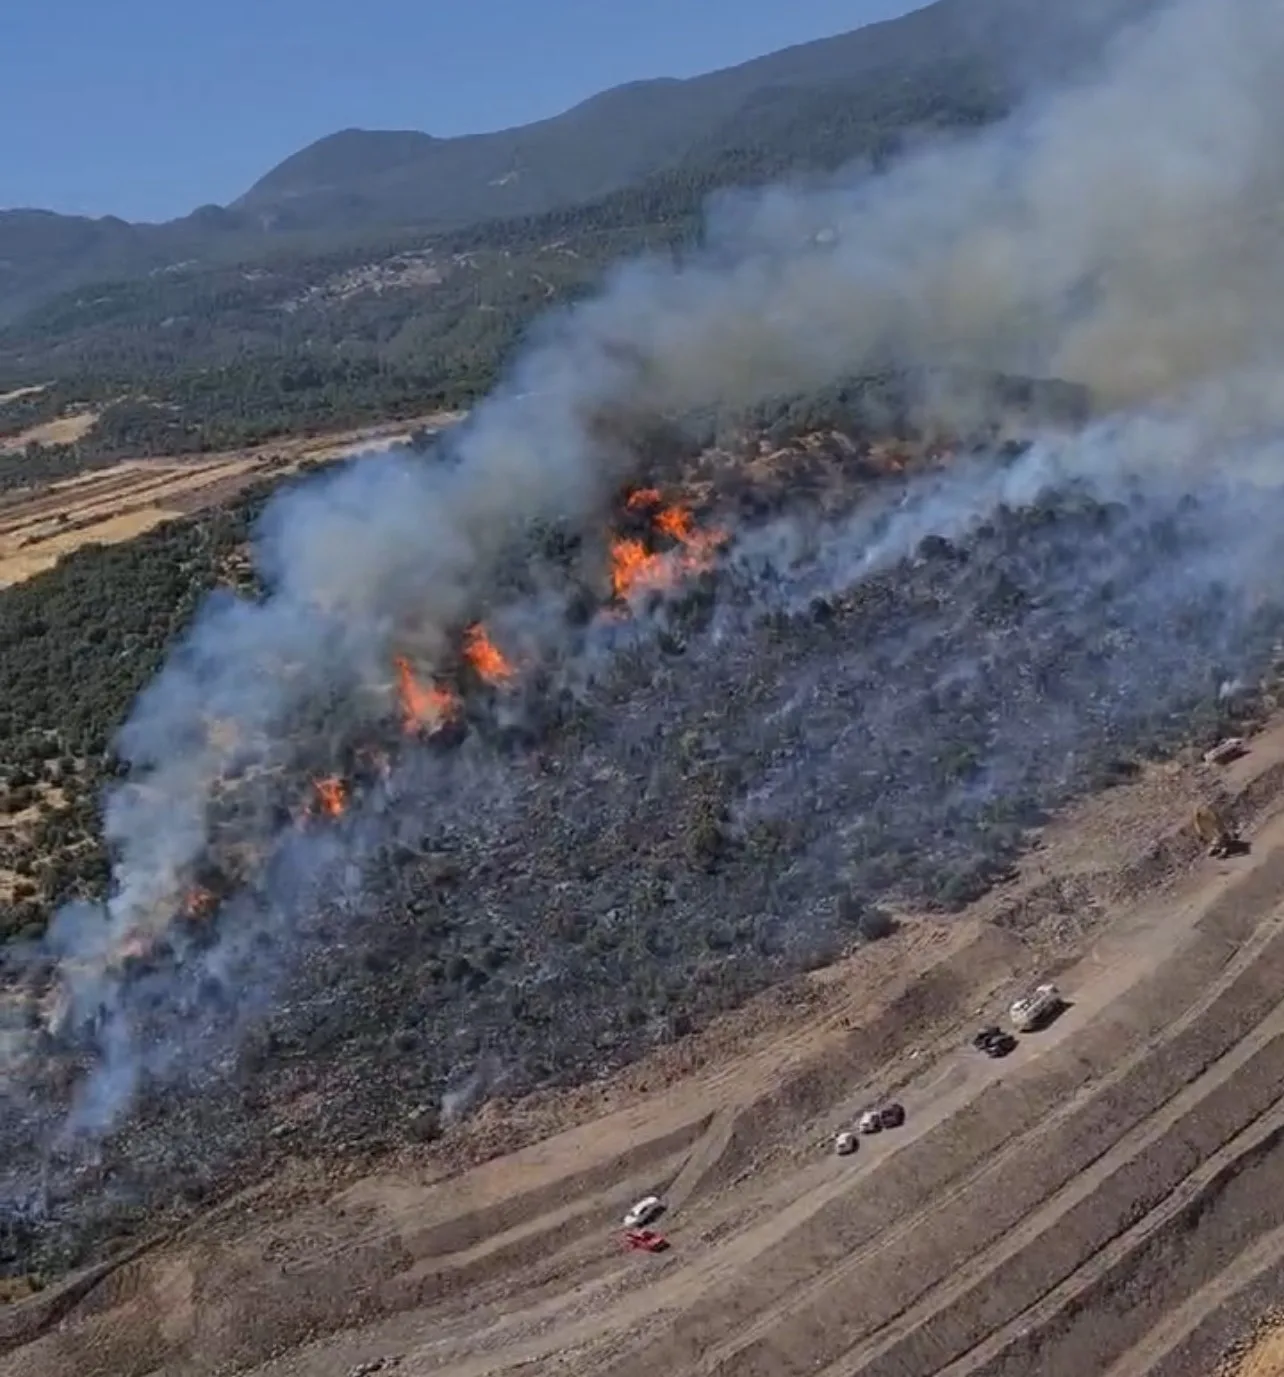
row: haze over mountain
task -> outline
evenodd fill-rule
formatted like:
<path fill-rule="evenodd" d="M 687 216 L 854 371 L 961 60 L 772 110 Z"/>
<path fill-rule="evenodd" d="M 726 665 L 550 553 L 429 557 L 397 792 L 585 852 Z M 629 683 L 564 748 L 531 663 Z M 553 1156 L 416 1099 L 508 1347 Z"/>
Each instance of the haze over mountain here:
<path fill-rule="evenodd" d="M 91 219 L 25 209 L 0 212 L 0 323 L 63 291 L 91 281 L 127 278 L 165 267 L 236 262 L 298 242 L 305 247 L 353 242 L 353 236 L 412 228 L 436 233 L 496 219 L 535 215 L 587 203 L 666 174 L 686 175 L 702 185 L 765 180 L 802 167 L 826 167 L 866 152 L 870 124 L 896 129 L 978 121 L 992 117 L 1031 85 L 1072 74 L 1123 23 L 1154 8 L 1160 0 L 941 0 L 904 17 L 795 47 L 690 80 L 657 79 L 614 88 L 546 121 L 494 133 L 446 139 L 415 131 L 341 130 L 285 159 L 227 207 L 207 206 L 165 225 L 132 224 L 114 217 Z"/>

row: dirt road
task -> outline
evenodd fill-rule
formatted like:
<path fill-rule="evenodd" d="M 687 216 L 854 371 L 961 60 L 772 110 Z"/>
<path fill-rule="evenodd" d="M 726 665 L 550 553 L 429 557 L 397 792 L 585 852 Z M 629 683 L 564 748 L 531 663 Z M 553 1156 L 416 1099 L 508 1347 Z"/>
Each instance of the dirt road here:
<path fill-rule="evenodd" d="M 434 429 L 457 418 L 455 413 L 440 413 L 410 421 L 362 428 L 327 436 L 291 438 L 247 449 L 195 457 L 130 460 L 64 480 L 0 495 L 0 588 L 22 581 L 46 570 L 71 551 L 90 543 L 117 543 L 130 540 L 162 522 L 229 501 L 250 483 L 273 474 L 286 474 L 307 461 L 325 460 L 365 452 L 375 453 L 407 439 L 418 427 Z"/>
<path fill-rule="evenodd" d="M 1214 1372 L 1229 1340 L 1277 1301 L 1284 1278 L 1284 725 L 1228 770 L 1167 766 L 1088 804 L 1050 828 L 1017 881 L 950 924 L 910 918 L 896 936 L 601 1085 L 487 1112 L 448 1142 L 341 1180 L 315 1162 L 226 1202 L 186 1231 L 97 1276 L 0 1311 L 0 1373 L 37 1377 L 252 1373 L 259 1377 L 339 1377 L 377 1369 L 402 1376 L 649 1377 L 657 1371 L 703 1377 L 1085 1377 L 1183 1377 Z M 1053 973 L 1071 1000 L 1061 1018 L 997 1062 L 972 1050 L 969 1036 L 1035 977 Z M 1187 824 L 1194 803 L 1221 788 L 1248 825 L 1252 854 L 1223 862 L 1203 857 Z M 651 1257 L 622 1249 L 618 1219 L 629 1202 L 654 1189 L 668 1198 L 669 1253 Z M 832 1155 L 830 1137 L 868 1103 L 894 1092 L 909 1110 L 905 1127 L 866 1139 L 852 1158 Z M 1270 1374 L 1267 1334 L 1242 1371 Z M 502 1149 L 534 1122 L 545 1130 L 518 1151 Z"/>

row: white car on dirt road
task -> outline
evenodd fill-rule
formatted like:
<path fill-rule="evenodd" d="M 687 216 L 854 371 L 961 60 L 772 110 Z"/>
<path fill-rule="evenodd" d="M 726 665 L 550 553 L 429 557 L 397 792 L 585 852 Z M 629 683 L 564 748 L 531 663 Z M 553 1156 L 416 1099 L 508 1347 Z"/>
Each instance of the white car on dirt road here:
<path fill-rule="evenodd" d="M 1062 1006 L 1062 998 L 1055 984 L 1047 983 L 1038 986 L 1031 994 L 1021 997 L 1012 1004 L 1009 1011 L 1010 1020 L 1017 1031 L 1024 1033 L 1041 1028 Z"/>
<path fill-rule="evenodd" d="M 634 1204 L 625 1214 L 623 1222 L 625 1227 L 630 1229 L 643 1227 L 658 1217 L 664 1210 L 664 1206 L 659 1197 L 652 1195 L 643 1198 Z"/>

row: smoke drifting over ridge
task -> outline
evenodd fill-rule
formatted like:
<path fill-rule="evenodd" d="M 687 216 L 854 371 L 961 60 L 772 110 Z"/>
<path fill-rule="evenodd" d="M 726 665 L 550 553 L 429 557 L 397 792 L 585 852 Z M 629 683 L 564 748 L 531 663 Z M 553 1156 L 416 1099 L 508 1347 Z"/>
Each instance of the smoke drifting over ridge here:
<path fill-rule="evenodd" d="M 1000 478 L 967 469 L 929 486 L 880 524 L 836 531 L 818 553 L 829 587 L 853 584 L 933 532 L 957 536 L 1001 504 L 1032 500 L 1071 476 L 1107 495 L 1162 492 L 1166 502 L 1188 482 L 1278 480 L 1284 421 L 1281 210 L 1284 206 L 1284 11 L 1267 0 L 1179 0 L 1119 44 L 1095 80 L 1031 104 L 999 128 L 922 151 L 883 175 L 809 194 L 782 189 L 724 198 L 712 209 L 706 250 L 681 267 L 653 261 L 625 265 L 596 299 L 548 318 L 510 378 L 447 443 L 453 463 L 427 464 L 402 456 L 365 460 L 290 492 L 267 511 L 255 553 L 270 593 L 262 603 L 215 600 L 136 707 L 118 745 L 132 778 L 107 799 L 105 829 L 117 859 L 107 912 L 75 905 L 54 921 L 49 944 L 62 963 L 65 1016 L 96 1038 L 101 1059 L 76 1112 L 76 1128 L 106 1129 L 127 1105 L 143 1071 L 163 1072 L 201 1050 L 196 1029 L 157 1043 L 105 956 L 165 926 L 208 842 L 215 785 L 229 775 L 279 764 L 296 718 L 318 699 L 386 702 L 394 690 L 393 655 L 408 645 L 425 667 L 445 658 L 455 629 L 477 615 L 495 570 L 534 519 L 593 524 L 635 460 L 603 421 L 614 414 L 671 416 L 707 406 L 739 407 L 871 369 L 906 369 L 922 380 L 922 407 L 951 419 L 974 399 L 932 381 L 965 368 L 1083 382 L 1109 418 L 1085 436 L 1040 447 Z M 200 970 L 232 994 L 254 962 L 248 931 L 272 918 L 234 898 L 217 946 L 199 954 Z M 298 908 L 308 879 L 340 842 L 311 835 L 288 840 L 276 858 L 271 878 Z M 1269 531 L 1216 560 L 1219 576 L 1253 587 L 1270 562 Z M 357 857 L 393 824 L 376 815 L 358 820 L 343 842 Z M 16 1078 L 30 1045 L 10 1037 Z"/>
<path fill-rule="evenodd" d="M 1082 380 L 1107 404 L 1138 404 L 1275 354 L 1281 331 L 1265 285 L 1280 275 L 1279 207 L 1284 175 L 1278 152 L 1284 117 L 1274 64 L 1280 49 L 1281 17 L 1260 0 L 1233 0 L 1226 6 L 1192 0 L 1170 6 L 1153 23 L 1121 40 L 1102 79 L 1036 103 L 991 132 L 924 151 L 883 176 L 811 196 L 783 191 L 729 199 L 715 213 L 710 230 L 721 266 L 675 273 L 662 264 L 630 267 L 601 299 L 575 315 L 578 349 L 621 336 L 645 363 L 639 383 L 660 408 L 752 399 L 774 390 L 804 390 L 872 361 L 918 367 L 952 364 Z M 825 251 L 801 250 L 816 235 Z"/>

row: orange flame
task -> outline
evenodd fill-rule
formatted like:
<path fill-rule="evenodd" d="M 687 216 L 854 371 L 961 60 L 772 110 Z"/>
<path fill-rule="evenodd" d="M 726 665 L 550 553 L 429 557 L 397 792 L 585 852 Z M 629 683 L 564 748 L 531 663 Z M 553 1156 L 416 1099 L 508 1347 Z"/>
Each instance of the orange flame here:
<path fill-rule="evenodd" d="M 435 685 L 423 685 L 417 680 L 406 657 L 398 656 L 394 660 L 398 682 L 398 692 L 406 733 L 414 733 L 423 728 L 433 731 L 438 730 L 457 711 L 458 701 L 450 691 Z"/>
<path fill-rule="evenodd" d="M 690 511 L 684 508 L 675 506 L 662 509 L 653 520 L 656 529 L 681 543 L 688 544 L 695 538 L 694 521 Z"/>
<path fill-rule="evenodd" d="M 504 655 L 493 643 L 480 623 L 476 623 L 465 630 L 464 657 L 482 679 L 489 683 L 500 683 L 511 679 L 514 673 L 513 667 Z"/>
<path fill-rule="evenodd" d="M 314 788 L 320 810 L 329 817 L 337 817 L 342 815 L 345 809 L 345 789 L 341 780 L 334 776 L 314 781 Z"/>
<path fill-rule="evenodd" d="M 715 553 L 728 539 L 727 533 L 719 530 L 699 531 L 690 510 L 681 506 L 662 506 L 660 495 L 655 489 L 640 489 L 631 494 L 626 504 L 631 509 L 652 506 L 660 507 L 651 520 L 654 529 L 676 543 L 679 549 L 651 554 L 640 540 L 630 537 L 615 538 L 610 547 L 612 589 L 616 599 L 625 599 L 635 593 L 670 587 L 682 577 L 705 571 L 712 566 Z"/>
<path fill-rule="evenodd" d="M 633 593 L 664 586 L 671 582 L 665 555 L 648 553 L 640 540 L 632 538 L 620 538 L 611 543 L 611 577 L 614 596 L 623 599 Z"/>

